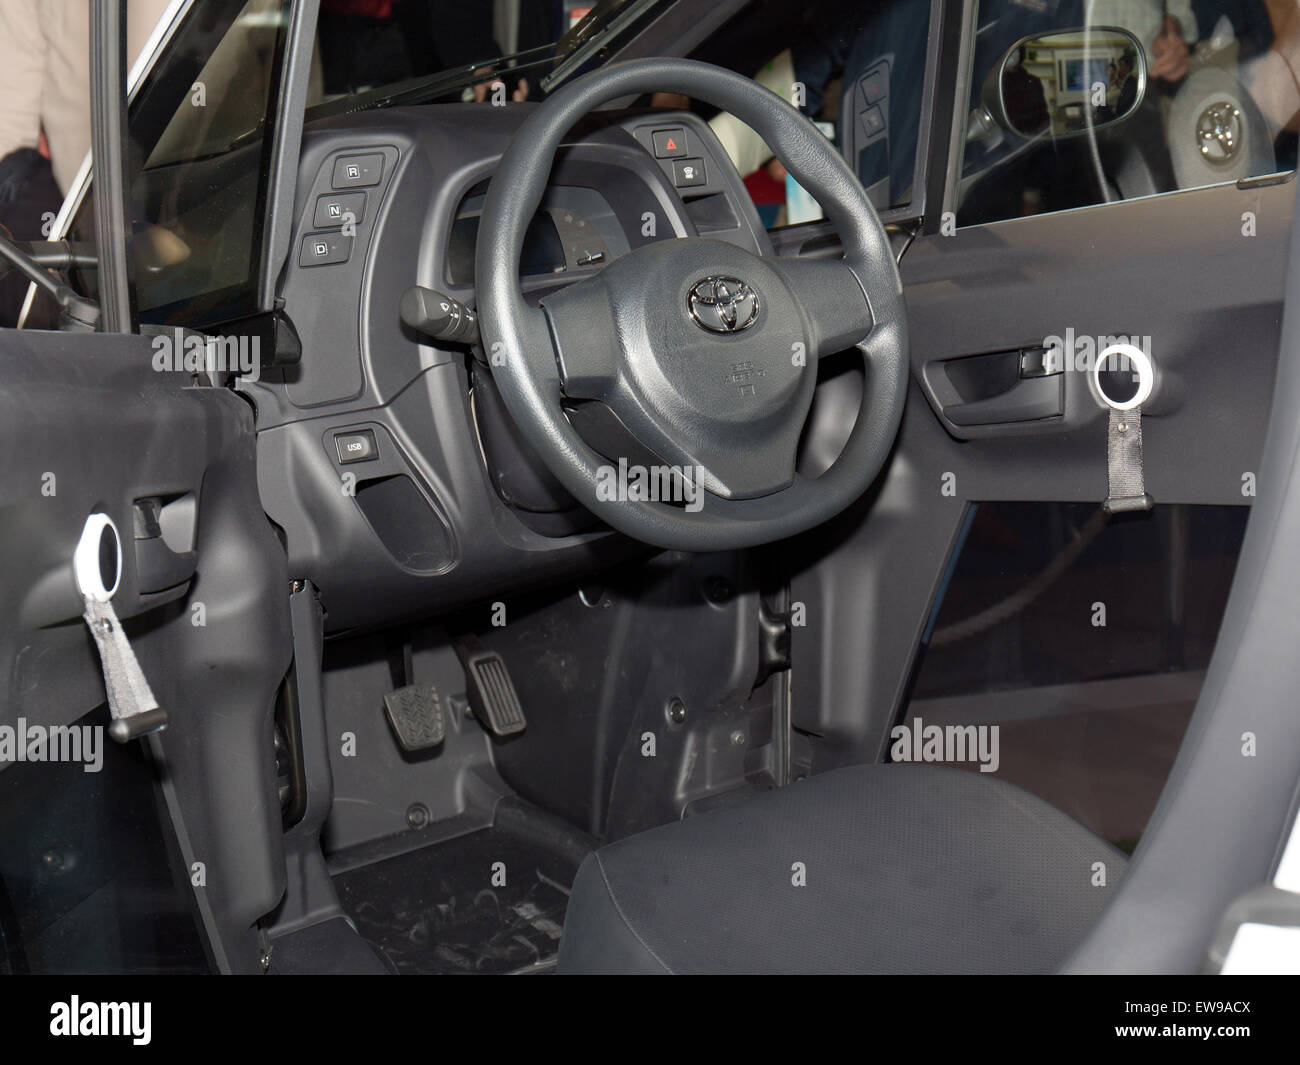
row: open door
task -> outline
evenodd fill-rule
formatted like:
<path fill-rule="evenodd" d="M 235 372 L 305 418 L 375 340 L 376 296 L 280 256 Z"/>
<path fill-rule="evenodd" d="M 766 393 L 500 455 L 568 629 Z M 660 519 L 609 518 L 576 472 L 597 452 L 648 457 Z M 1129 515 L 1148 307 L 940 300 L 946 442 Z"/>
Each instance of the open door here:
<path fill-rule="evenodd" d="M 79 264 L 95 255 L 99 267 L 71 277 L 81 291 L 61 331 L 0 331 L 0 606 L 7 620 L 0 630 L 0 971 L 260 971 L 263 951 L 255 924 L 283 894 L 285 870 L 273 716 L 290 662 L 289 584 L 283 548 L 257 497 L 253 411 L 226 383 L 272 357 L 259 326 L 233 327 L 223 322 L 270 310 L 275 158 L 284 145 L 279 103 L 298 83 L 285 76 L 288 42 L 307 5 L 253 2 L 174 6 L 155 40 L 171 43 L 137 73 L 128 124 L 121 36 L 127 4 L 93 3 L 90 26 L 96 151 L 92 199 L 74 187 L 65 210 Z M 166 722 L 165 728 L 122 744 L 109 741 L 104 668 L 86 620 L 73 554 L 91 515 L 105 515 L 118 530 L 120 562 L 101 560 L 116 616 Z M 202 199 L 201 168 L 248 173 L 248 203 L 229 218 L 219 260 L 205 257 L 204 218 L 212 225 L 221 205 Z M 257 91 L 229 94 L 193 125 L 192 87 L 205 78 L 258 83 Z M 215 155 L 200 142 L 235 129 L 244 137 Z"/>

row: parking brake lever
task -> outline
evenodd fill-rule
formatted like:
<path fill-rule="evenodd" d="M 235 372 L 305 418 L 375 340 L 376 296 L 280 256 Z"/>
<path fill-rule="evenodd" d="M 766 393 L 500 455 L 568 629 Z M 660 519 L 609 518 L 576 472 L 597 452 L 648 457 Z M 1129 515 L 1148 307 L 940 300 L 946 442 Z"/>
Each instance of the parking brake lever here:
<path fill-rule="evenodd" d="M 400 301 L 400 315 L 404 323 L 418 332 L 436 341 L 477 346 L 480 342 L 477 313 L 451 297 L 431 289 L 416 285 L 406 290 Z"/>

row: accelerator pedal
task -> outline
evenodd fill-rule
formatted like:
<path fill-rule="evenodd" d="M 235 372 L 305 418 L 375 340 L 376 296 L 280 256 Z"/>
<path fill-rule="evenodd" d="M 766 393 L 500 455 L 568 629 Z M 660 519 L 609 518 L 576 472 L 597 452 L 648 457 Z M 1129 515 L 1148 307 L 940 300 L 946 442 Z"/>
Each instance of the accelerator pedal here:
<path fill-rule="evenodd" d="M 466 693 L 471 711 L 478 722 L 495 736 L 504 737 L 522 732 L 527 726 L 523 708 L 505 662 L 497 652 L 482 649 L 473 638 L 456 642 L 456 649 L 466 675 Z"/>
<path fill-rule="evenodd" d="M 384 696 L 385 713 L 396 737 L 403 750 L 411 752 L 424 750 L 442 744 L 445 734 L 445 725 L 440 694 L 432 683 L 416 683 L 394 690 Z"/>

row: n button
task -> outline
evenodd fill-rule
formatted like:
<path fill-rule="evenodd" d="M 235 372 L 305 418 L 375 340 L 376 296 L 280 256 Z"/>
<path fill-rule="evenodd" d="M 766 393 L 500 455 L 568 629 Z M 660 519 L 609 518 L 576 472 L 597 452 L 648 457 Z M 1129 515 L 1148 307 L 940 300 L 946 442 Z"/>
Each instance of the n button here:
<path fill-rule="evenodd" d="M 318 198 L 313 221 L 313 226 L 318 229 L 344 225 L 349 220 L 354 224 L 359 224 L 364 220 L 366 195 L 363 191 L 322 196 Z"/>

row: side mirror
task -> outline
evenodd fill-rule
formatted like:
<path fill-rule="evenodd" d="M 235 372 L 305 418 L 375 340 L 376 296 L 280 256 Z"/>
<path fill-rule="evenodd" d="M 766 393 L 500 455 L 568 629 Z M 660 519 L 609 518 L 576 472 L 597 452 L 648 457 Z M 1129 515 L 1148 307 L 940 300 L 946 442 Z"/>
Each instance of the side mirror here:
<path fill-rule="evenodd" d="M 1130 32 L 1111 26 L 1053 32 L 1026 37 L 1012 46 L 990 73 L 982 88 L 982 113 L 974 117 L 970 129 L 987 133 L 997 126 L 1025 138 L 1044 136 L 1068 137 L 1121 120 L 1134 112 L 1145 95 L 1148 68 L 1142 45 Z"/>

